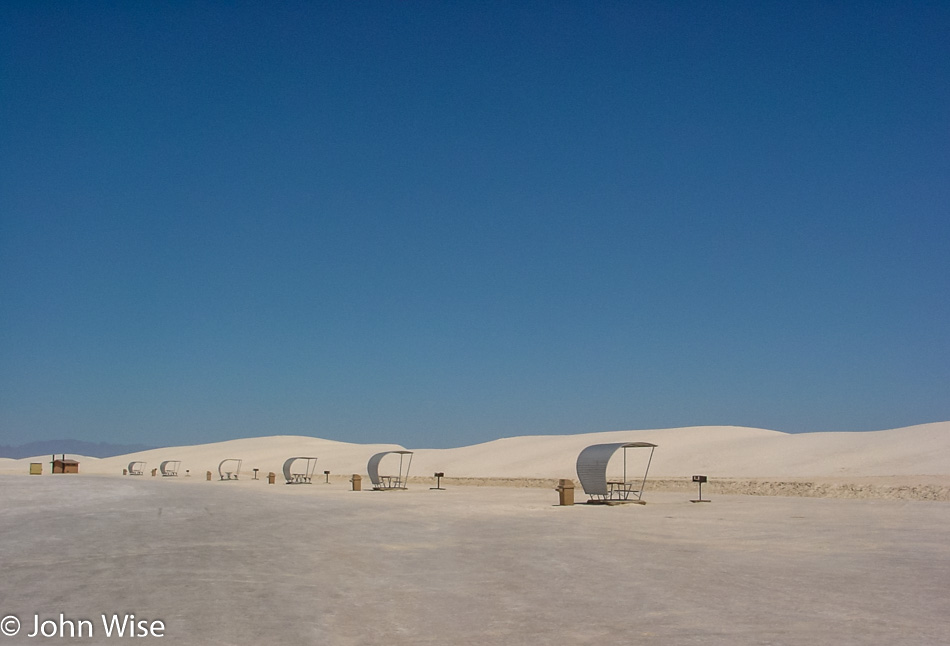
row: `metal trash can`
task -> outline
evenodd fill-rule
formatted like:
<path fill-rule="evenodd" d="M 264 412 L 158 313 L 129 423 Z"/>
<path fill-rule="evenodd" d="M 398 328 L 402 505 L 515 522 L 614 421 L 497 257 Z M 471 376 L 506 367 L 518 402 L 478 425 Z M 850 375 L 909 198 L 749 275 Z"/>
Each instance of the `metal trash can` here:
<path fill-rule="evenodd" d="M 559 506 L 569 506 L 574 504 L 574 490 L 575 486 L 573 480 L 569 479 L 559 479 L 558 485 L 555 489 L 559 494 Z"/>
<path fill-rule="evenodd" d="M 275 484 L 276 478 L 276 474 L 273 472 L 269 472 L 267 477 L 268 483 L 269 484 Z"/>
<path fill-rule="evenodd" d="M 361 483 L 362 479 L 361 475 L 357 474 L 353 474 L 351 478 L 352 487 L 352 491 L 361 491 Z"/>

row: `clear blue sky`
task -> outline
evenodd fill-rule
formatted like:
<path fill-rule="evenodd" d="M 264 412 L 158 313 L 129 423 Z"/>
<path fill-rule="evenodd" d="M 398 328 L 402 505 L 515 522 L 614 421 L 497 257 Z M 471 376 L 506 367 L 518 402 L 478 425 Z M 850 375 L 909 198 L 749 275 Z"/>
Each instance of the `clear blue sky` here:
<path fill-rule="evenodd" d="M 357 442 L 391 441 L 410 447 L 460 446 L 504 436 L 716 424 L 756 426 L 786 431 L 874 430 L 950 418 L 950 3 L 592 2 L 342 3 L 7 2 L 0 10 L 0 444 L 59 438 L 169 445 L 273 434 L 304 434 Z"/>

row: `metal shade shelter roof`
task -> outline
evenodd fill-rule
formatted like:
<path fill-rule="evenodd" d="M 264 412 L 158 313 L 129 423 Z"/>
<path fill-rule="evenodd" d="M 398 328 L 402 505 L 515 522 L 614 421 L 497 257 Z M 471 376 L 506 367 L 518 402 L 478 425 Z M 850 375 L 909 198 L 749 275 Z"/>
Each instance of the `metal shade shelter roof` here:
<path fill-rule="evenodd" d="M 166 460 L 162 462 L 161 461 L 159 469 L 162 476 L 177 476 L 181 461 L 175 460 Z"/>
<path fill-rule="evenodd" d="M 656 445 L 648 442 L 624 442 L 592 445 L 585 448 L 578 456 L 576 464 L 576 471 L 582 487 L 587 495 L 606 498 L 611 494 L 606 475 L 607 466 L 611 458 L 617 450 L 623 449 L 625 451 L 630 448 L 650 448 L 650 455 L 640 488 L 636 493 L 642 495 L 642 491 Z M 624 466 L 623 481 L 627 482 L 626 471 L 626 453 L 624 453 Z"/>
<path fill-rule="evenodd" d="M 219 463 L 218 470 L 219 475 L 222 480 L 238 479 L 239 472 L 243 461 L 240 459 L 224 459 Z"/>
<path fill-rule="evenodd" d="M 282 470 L 287 484 L 295 484 L 310 483 L 316 466 L 317 457 L 297 456 L 288 458 L 283 465 Z M 303 461 L 303 471 L 298 468 L 295 472 L 292 467 L 296 461 Z"/>
<path fill-rule="evenodd" d="M 367 466 L 367 471 L 374 489 L 404 489 L 409 470 L 411 463 L 413 452 L 406 450 L 394 450 L 381 452 L 374 455 L 369 459 Z M 378 471 L 381 460 L 389 454 L 398 454 L 400 457 L 398 476 L 380 476 Z M 405 474 L 403 474 L 404 456 L 408 455 L 409 459 L 405 469 Z"/>
<path fill-rule="evenodd" d="M 130 475 L 143 475 L 146 466 L 146 462 L 142 461 L 131 461 L 128 466 L 128 471 Z"/>

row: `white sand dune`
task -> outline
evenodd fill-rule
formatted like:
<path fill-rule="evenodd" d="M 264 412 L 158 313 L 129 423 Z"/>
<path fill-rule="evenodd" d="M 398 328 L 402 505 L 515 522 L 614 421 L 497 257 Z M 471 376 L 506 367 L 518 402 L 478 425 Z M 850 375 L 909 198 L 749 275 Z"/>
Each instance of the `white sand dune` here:
<path fill-rule="evenodd" d="M 644 441 L 658 444 L 650 470 L 650 478 L 680 478 L 702 472 L 711 478 L 778 479 L 826 478 L 854 479 L 884 477 L 950 476 L 950 421 L 889 430 L 868 432 L 829 432 L 792 434 L 756 428 L 712 426 L 545 436 L 522 436 L 452 449 L 416 449 L 412 461 L 412 475 L 430 476 L 438 470 L 450 477 L 479 478 L 574 478 L 577 453 L 590 444 L 627 441 Z M 379 451 L 403 448 L 396 445 L 347 443 L 302 436 L 269 436 L 198 445 L 163 448 L 103 459 L 80 457 L 82 473 L 119 475 L 132 459 L 146 461 L 148 470 L 158 467 L 162 460 L 182 460 L 181 472 L 190 471 L 192 477 L 202 477 L 207 470 L 216 474 L 219 461 L 226 458 L 243 459 L 242 473 L 250 474 L 253 468 L 278 474 L 285 458 L 297 455 L 318 457 L 317 474 L 329 469 L 333 475 L 365 473 L 368 458 Z M 42 461 L 48 473 L 49 456 L 18 460 L 0 459 L 0 473 L 26 473 L 29 462 Z M 632 461 L 646 456 L 630 453 Z M 396 468 L 384 462 L 383 471 Z"/>
<path fill-rule="evenodd" d="M 396 445 L 360 445 L 306 437 L 276 436 L 160 449 L 107 459 L 81 458 L 80 476 L 28 476 L 28 462 L 50 460 L 0 460 L 0 478 L 5 590 L 4 613 L 32 629 L 34 617 L 99 617 L 100 613 L 134 612 L 137 618 L 162 619 L 173 642 L 183 644 L 295 643 L 489 646 L 515 644 L 774 644 L 818 646 L 845 643 L 947 644 L 950 633 L 945 597 L 950 564 L 950 422 L 878 432 L 789 434 L 753 428 L 706 427 L 512 438 L 447 450 L 419 449 L 411 472 L 424 477 L 441 470 L 451 477 L 441 493 L 416 480 L 402 494 L 353 493 L 345 479 L 352 473 L 365 474 L 369 456 Z M 558 506 L 551 478 L 574 478 L 577 453 L 592 443 L 645 440 L 657 445 L 643 506 Z M 296 455 L 318 456 L 317 471 L 336 474 L 329 486 L 273 486 L 244 477 L 238 482 L 206 482 L 203 475 L 225 458 L 242 458 L 248 477 L 252 468 L 278 473 L 285 458 Z M 167 459 L 181 460 L 191 478 L 122 477 L 130 460 L 146 460 L 148 470 Z M 696 472 L 708 474 L 707 505 L 690 505 L 697 491 L 687 478 Z"/>

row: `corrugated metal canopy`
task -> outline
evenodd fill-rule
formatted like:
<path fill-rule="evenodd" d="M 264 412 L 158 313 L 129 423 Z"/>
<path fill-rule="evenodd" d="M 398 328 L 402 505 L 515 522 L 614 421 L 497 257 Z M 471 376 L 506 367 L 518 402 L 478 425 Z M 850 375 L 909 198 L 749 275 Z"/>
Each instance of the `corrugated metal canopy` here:
<path fill-rule="evenodd" d="M 608 495 L 608 488 L 606 476 L 607 466 L 612 456 L 617 450 L 631 448 L 654 448 L 658 445 L 646 442 L 628 442 L 624 443 L 612 443 L 592 445 L 587 447 L 579 454 L 576 464 L 576 471 L 582 487 L 586 494 L 604 496 Z"/>
<path fill-rule="evenodd" d="M 317 458 L 310 456 L 298 456 L 288 458 L 284 463 L 282 469 L 285 480 L 289 482 L 295 479 L 291 470 L 294 462 L 298 460 L 303 460 L 307 461 L 306 470 L 303 475 L 307 478 L 311 477 L 315 468 Z"/>
<path fill-rule="evenodd" d="M 367 463 L 367 471 L 371 481 L 374 486 L 379 486 L 381 483 L 378 472 L 379 463 L 385 456 L 390 454 L 413 455 L 413 451 L 403 450 L 393 450 L 378 453 L 372 456 Z M 400 479 L 402 479 L 402 475 L 400 472 Z M 400 471 L 401 469 L 401 462 L 400 464 Z"/>
<path fill-rule="evenodd" d="M 239 474 L 242 463 L 242 459 L 224 459 L 219 463 L 218 470 L 219 476 L 224 477 L 226 473 L 234 474 L 235 478 Z M 227 471 L 222 468 L 227 463 L 234 463 L 233 465 L 229 465 Z"/>
<path fill-rule="evenodd" d="M 176 474 L 180 466 L 181 462 L 177 460 L 166 460 L 160 463 L 160 472 L 163 476 L 165 475 Z"/>

